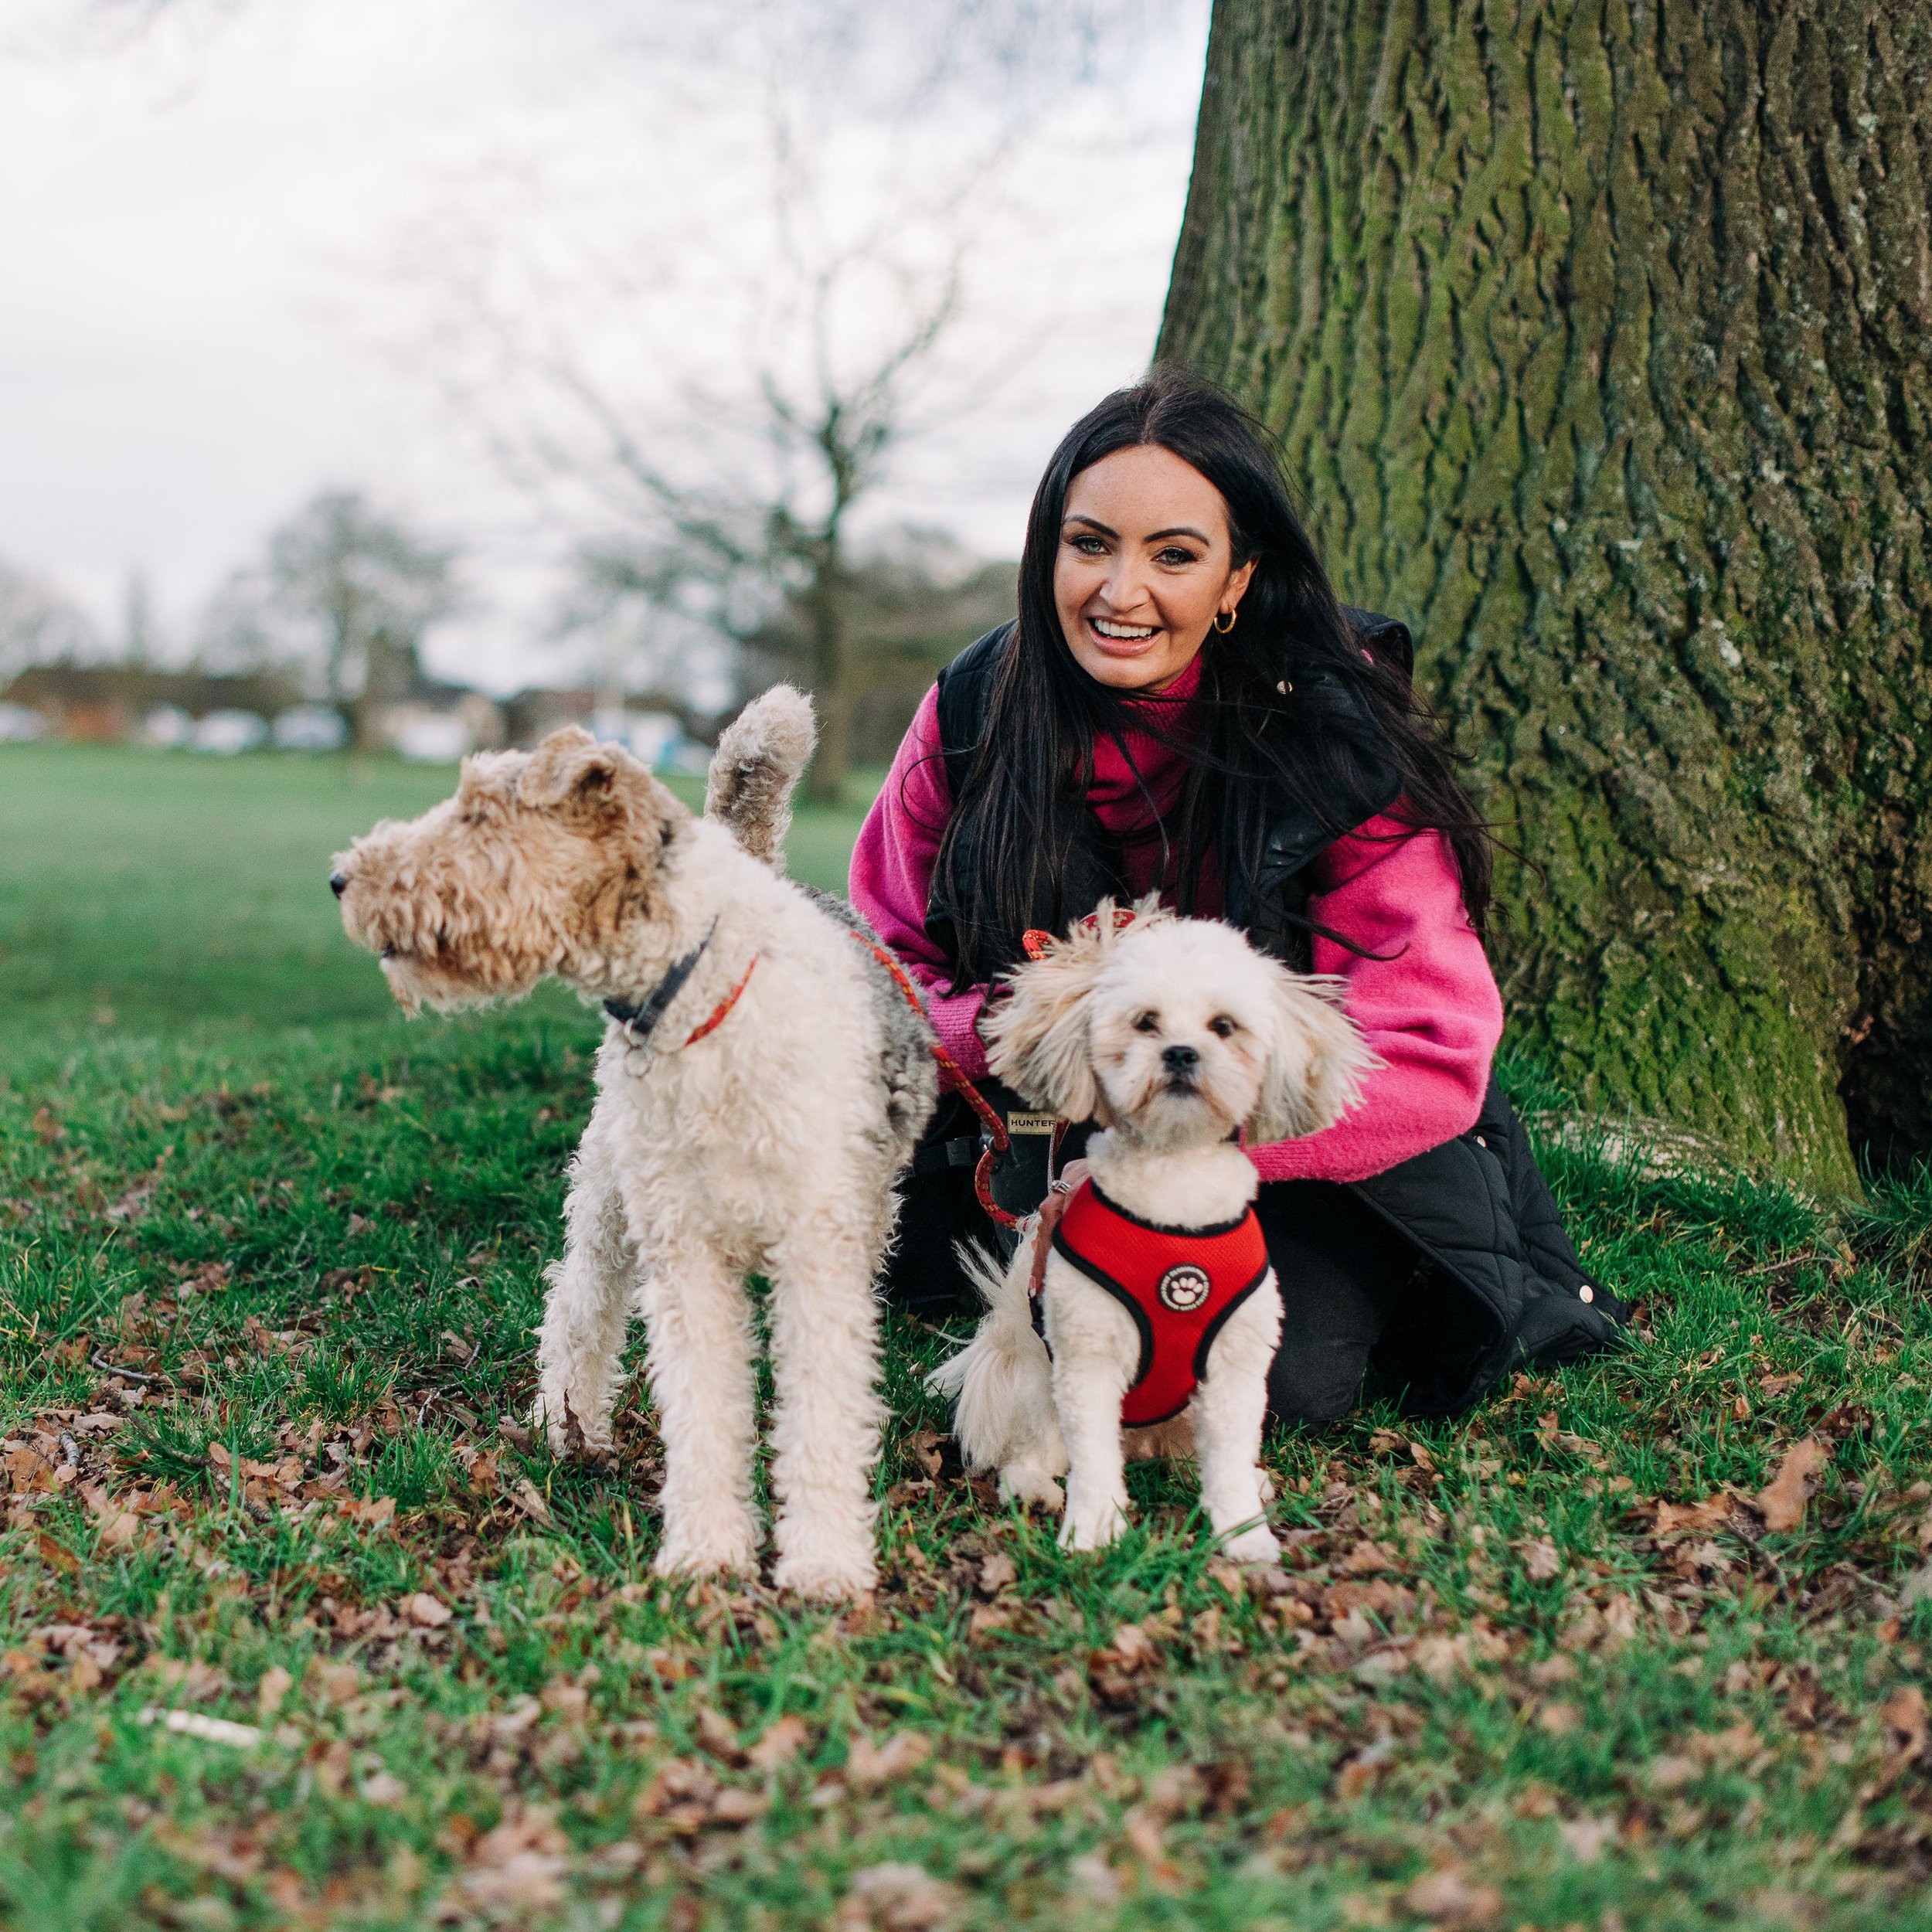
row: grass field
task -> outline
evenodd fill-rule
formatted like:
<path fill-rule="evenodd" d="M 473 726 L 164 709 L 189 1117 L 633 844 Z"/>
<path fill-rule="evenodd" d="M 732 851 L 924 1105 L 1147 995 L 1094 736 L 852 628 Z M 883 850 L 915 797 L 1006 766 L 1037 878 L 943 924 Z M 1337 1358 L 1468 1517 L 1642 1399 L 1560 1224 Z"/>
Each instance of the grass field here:
<path fill-rule="evenodd" d="M 1077 1559 L 961 1471 L 917 1377 L 944 1344 L 909 1322 L 890 1328 L 883 1587 L 874 1604 L 839 1617 L 749 1590 L 666 1587 L 649 1578 L 659 1455 L 642 1387 L 627 1396 L 614 1471 L 558 1466 L 523 1431 L 541 1264 L 558 1250 L 562 1168 L 587 1109 L 594 1018 L 553 989 L 510 1012 L 408 1025 L 338 929 L 324 881 L 328 852 L 380 815 L 414 812 L 447 789 L 447 774 L 290 760 L 213 762 L 39 746 L 0 750 L 0 1923 L 46 1932 L 132 1927 L 1124 1927 L 1932 1926 L 1932 1799 L 1923 1685 L 1932 1614 L 1911 1584 L 1932 1544 L 1932 1191 L 1921 1180 L 1835 1215 L 1733 1179 L 1648 1179 L 1566 1139 L 1547 1165 L 1591 1264 L 1641 1303 L 1639 1338 L 1615 1359 L 1512 1385 L 1454 1427 L 1369 1411 L 1332 1435 L 1272 1441 L 1284 1565 L 1243 1577 L 1199 1543 L 1182 1476 L 1137 1468 L 1141 1527 L 1104 1557 Z M 798 869 L 835 883 L 852 818 L 802 818 Z"/>

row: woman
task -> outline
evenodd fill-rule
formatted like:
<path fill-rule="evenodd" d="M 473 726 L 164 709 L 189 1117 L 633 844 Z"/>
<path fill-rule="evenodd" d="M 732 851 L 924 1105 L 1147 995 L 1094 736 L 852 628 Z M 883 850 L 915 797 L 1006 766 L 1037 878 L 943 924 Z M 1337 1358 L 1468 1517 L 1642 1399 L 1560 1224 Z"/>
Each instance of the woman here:
<path fill-rule="evenodd" d="M 1353 1112 L 1322 1134 L 1251 1151 L 1262 1181 L 1258 1206 L 1287 1315 L 1269 1388 L 1277 1420 L 1321 1425 L 1349 1412 L 1371 1366 L 1419 1413 L 1448 1413 L 1471 1403 L 1518 1360 L 1568 1360 L 1612 1338 L 1622 1310 L 1581 1268 L 1491 1067 L 1503 1015 L 1481 937 L 1492 878 L 1488 838 L 1410 688 L 1410 641 L 1401 624 L 1340 606 L 1296 517 L 1266 432 L 1220 393 L 1186 376 L 1159 372 L 1103 401 L 1060 444 L 1034 498 L 1021 569 L 1019 617 L 957 658 L 923 703 L 854 849 L 850 896 L 926 991 L 939 1036 L 976 1082 L 987 1073 L 977 1020 L 1029 927 L 1060 932 L 1104 895 L 1130 898 L 1155 887 L 1181 912 L 1226 918 L 1291 964 L 1342 978 L 1348 1009 L 1383 1062 Z M 974 1123 L 957 1100 L 943 1106 L 915 1168 L 890 1291 L 901 1302 L 930 1301 L 958 1291 L 950 1242 L 993 1231 L 971 1192 Z M 988 1083 L 1035 1159 L 1012 1162 L 995 1190 L 1009 1208 L 1036 1206 L 1045 1185 L 1043 1124 Z"/>

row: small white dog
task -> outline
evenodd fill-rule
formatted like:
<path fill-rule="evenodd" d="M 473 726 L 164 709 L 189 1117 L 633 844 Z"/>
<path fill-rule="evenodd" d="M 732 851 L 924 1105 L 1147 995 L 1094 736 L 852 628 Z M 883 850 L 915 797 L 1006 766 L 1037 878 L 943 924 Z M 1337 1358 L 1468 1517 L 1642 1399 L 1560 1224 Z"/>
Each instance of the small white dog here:
<path fill-rule="evenodd" d="M 335 860 L 332 880 L 349 934 L 376 952 L 399 1001 L 445 1009 L 526 993 L 552 974 L 604 1004 L 611 1018 L 597 1061 L 597 1099 L 571 1170 L 564 1257 L 553 1267 L 539 1342 L 536 1416 L 556 1451 L 608 1449 L 618 1362 L 634 1304 L 647 1321 L 649 1374 L 666 1453 L 660 1572 L 756 1571 L 760 1535 L 753 1505 L 755 1345 L 744 1277 L 757 1270 L 770 1279 L 777 1585 L 812 1597 L 848 1597 L 876 1580 L 871 1472 L 879 1433 L 875 1278 L 895 1217 L 893 1184 L 937 1097 L 929 1028 L 875 954 L 870 935 L 849 906 L 781 876 L 791 793 L 814 743 L 808 701 L 780 685 L 747 709 L 719 746 L 702 820 L 628 753 L 572 726 L 553 733 L 535 751 L 472 757 L 454 797 L 410 824 L 383 823 Z"/>
<path fill-rule="evenodd" d="M 1345 1113 L 1375 1058 L 1337 1003 L 1339 982 L 1291 973 L 1223 923 L 1178 918 L 1148 900 L 1130 917 L 1111 906 L 1010 975 L 1011 995 L 985 1022 L 993 1071 L 1029 1102 L 1067 1120 L 1099 1124 L 1086 1151 L 1090 1174 L 1065 1203 L 1041 1277 L 1026 1240 L 1003 1274 L 983 1252 L 965 1257 L 990 1308 L 970 1344 L 934 1374 L 932 1386 L 956 1399 L 955 1431 L 968 1468 L 998 1470 L 1002 1493 L 1061 1508 L 1058 1477 L 1067 1476 L 1060 1543 L 1081 1550 L 1110 1543 L 1125 1525 L 1125 1457 L 1197 1453 L 1203 1503 L 1214 1533 L 1236 1561 L 1274 1561 L 1280 1549 L 1266 1522 L 1267 1481 L 1258 1466 L 1268 1368 L 1280 1335 L 1283 1308 L 1253 1209 L 1258 1178 L 1236 1137 L 1241 1130 L 1260 1143 L 1315 1132 Z M 1039 1280 L 1043 1334 L 1036 1330 L 1029 1290 Z"/>

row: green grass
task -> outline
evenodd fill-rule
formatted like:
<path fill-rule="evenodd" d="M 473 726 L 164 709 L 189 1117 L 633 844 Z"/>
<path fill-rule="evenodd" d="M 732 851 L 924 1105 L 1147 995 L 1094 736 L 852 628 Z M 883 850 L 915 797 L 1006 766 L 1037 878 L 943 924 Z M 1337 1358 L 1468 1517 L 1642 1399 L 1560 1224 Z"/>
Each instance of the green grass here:
<path fill-rule="evenodd" d="M 1184 1474 L 1136 1469 L 1141 1526 L 1104 1558 L 1077 1560 L 961 1472 L 918 1376 L 944 1345 L 909 1322 L 890 1328 L 883 1586 L 871 1607 L 839 1618 L 755 1591 L 664 1587 L 648 1577 L 660 1455 L 641 1383 L 627 1396 L 614 1471 L 559 1466 L 522 1436 L 541 1264 L 557 1252 L 562 1169 L 588 1105 L 594 1017 L 555 989 L 506 1012 L 406 1024 L 337 927 L 324 881 L 328 852 L 379 815 L 416 811 L 447 789 L 447 774 L 287 759 L 217 762 L 36 747 L 0 751 L 0 1922 L 25 1928 L 413 1925 L 838 1927 L 1932 1926 L 1932 1788 L 1913 1727 L 1932 1624 L 1900 1592 L 1930 1542 L 1932 1191 L 1921 1179 L 1837 1216 L 1728 1177 L 1648 1179 L 1583 1145 L 1547 1149 L 1549 1171 L 1592 1264 L 1641 1303 L 1640 1338 L 1617 1357 L 1512 1386 L 1453 1427 L 1367 1412 L 1332 1435 L 1271 1443 L 1287 1560 L 1259 1583 L 1216 1564 L 1194 1535 Z M 1832 1452 L 1802 1522 L 1773 1533 L 1749 1508 L 1661 1529 L 1655 1503 L 1756 1494 L 1807 1435 Z M 801 815 L 799 869 L 835 884 L 854 816 Z M 252 1743 L 167 1730 L 157 1710 L 253 1726 Z"/>

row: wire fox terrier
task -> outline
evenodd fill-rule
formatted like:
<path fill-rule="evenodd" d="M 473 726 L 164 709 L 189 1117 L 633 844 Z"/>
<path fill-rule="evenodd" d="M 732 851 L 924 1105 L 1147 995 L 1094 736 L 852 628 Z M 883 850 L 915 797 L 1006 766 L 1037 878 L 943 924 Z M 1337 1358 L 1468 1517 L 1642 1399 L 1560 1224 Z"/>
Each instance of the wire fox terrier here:
<path fill-rule="evenodd" d="M 556 1452 L 610 1448 L 618 1362 L 634 1305 L 647 1324 L 647 1368 L 666 1453 L 659 1573 L 756 1572 L 761 1534 L 753 1505 L 754 1339 L 747 1274 L 767 1276 L 777 1410 L 772 1427 L 777 1585 L 808 1597 L 849 1598 L 876 1581 L 871 1473 L 880 1430 L 875 1277 L 892 1233 L 895 1184 L 937 1096 L 929 1029 L 877 958 L 865 925 L 846 905 L 781 876 L 791 792 L 815 741 L 809 702 L 781 685 L 751 705 L 725 735 L 713 760 L 702 818 L 624 750 L 566 726 L 535 750 L 470 757 L 454 797 L 410 823 L 384 821 L 335 859 L 332 880 L 349 935 L 375 952 L 400 1004 L 446 1010 L 526 994 L 553 975 L 607 1008 L 593 1111 L 570 1170 L 563 1257 L 552 1266 L 539 1346 L 536 1417 Z"/>

